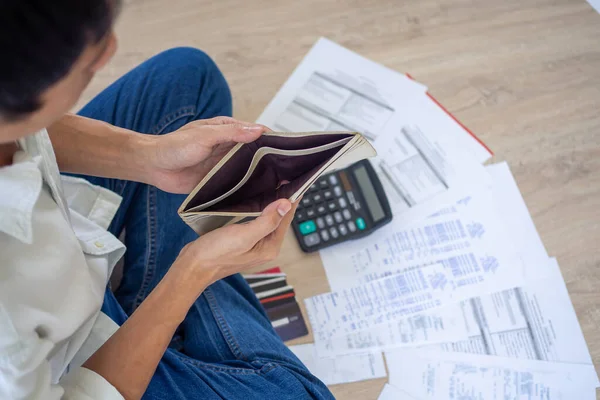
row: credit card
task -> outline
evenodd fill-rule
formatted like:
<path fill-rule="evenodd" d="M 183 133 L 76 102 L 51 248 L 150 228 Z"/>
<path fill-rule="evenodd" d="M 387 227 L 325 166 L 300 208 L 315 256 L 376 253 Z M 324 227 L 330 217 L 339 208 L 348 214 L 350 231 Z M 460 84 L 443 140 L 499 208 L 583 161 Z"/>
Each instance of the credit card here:
<path fill-rule="evenodd" d="M 275 330 L 282 340 L 285 341 L 291 340 L 308 334 L 308 330 L 297 301 L 292 302 L 267 309 L 267 313 Z"/>

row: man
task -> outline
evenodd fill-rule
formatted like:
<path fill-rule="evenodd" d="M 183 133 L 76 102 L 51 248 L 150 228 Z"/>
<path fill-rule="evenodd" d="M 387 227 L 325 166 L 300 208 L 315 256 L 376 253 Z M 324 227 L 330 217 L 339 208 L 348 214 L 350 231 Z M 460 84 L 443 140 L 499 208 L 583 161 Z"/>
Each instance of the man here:
<path fill-rule="evenodd" d="M 222 116 L 231 115 L 231 98 L 225 80 L 211 59 L 198 50 L 184 48 L 169 50 L 143 63 L 109 87 L 82 110 L 79 116 L 67 114 L 94 75 L 114 54 L 117 44 L 111 29 L 120 4 L 117 0 L 0 0 L 0 243 L 0 399 L 117 399 L 310 398 L 332 398 L 329 392 L 278 339 L 255 296 L 237 273 L 275 258 L 296 207 L 285 199 L 271 204 L 257 220 L 244 225 L 225 227 L 199 238 L 175 214 L 184 197 L 236 142 L 252 142 L 267 128 Z M 123 282 L 114 291 L 106 285 L 116 262 L 125 253 Z M 126 250 L 116 237 L 125 230 Z"/>

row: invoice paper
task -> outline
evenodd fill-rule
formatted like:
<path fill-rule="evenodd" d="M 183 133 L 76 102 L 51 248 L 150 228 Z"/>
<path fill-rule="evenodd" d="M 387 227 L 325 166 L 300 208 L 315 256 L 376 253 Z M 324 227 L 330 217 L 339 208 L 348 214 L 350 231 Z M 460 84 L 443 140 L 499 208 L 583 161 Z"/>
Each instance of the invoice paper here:
<path fill-rule="evenodd" d="M 281 131 L 304 131 L 343 130 L 358 131 L 373 140 L 385 132 L 386 127 L 397 111 L 395 104 L 401 99 L 415 95 L 422 95 L 427 91 L 427 87 L 403 75 L 380 65 L 346 49 L 325 38 L 320 38 L 256 121 Z"/>
<path fill-rule="evenodd" d="M 333 358 L 319 358 L 316 353 L 316 350 L 313 344 L 299 345 L 289 346 L 290 350 L 302 361 L 312 374 L 313 374 L 327 385 L 331 385 L 385 377 L 386 373 L 382 352 L 371 352 L 341 356 Z"/>
<path fill-rule="evenodd" d="M 367 329 L 332 337 L 315 333 L 315 346 L 319 357 L 331 357 L 337 355 L 357 353 L 373 350 L 387 350 L 404 346 L 412 346 L 453 341 L 462 341 L 468 339 L 468 331 L 464 323 L 463 314 L 459 303 L 436 310 L 404 318 L 394 319 Z"/>
<path fill-rule="evenodd" d="M 389 373 L 389 383 L 418 398 L 427 399 L 487 399 L 570 400 L 575 399 L 582 400 L 595 399 L 595 373 L 593 366 L 578 364 L 552 363 L 533 360 L 518 360 L 508 358 L 456 353 L 435 353 L 411 349 L 385 352 Z"/>
<path fill-rule="evenodd" d="M 569 363 L 587 364 L 593 367 L 592 360 L 556 259 L 548 259 L 544 268 L 547 272 L 543 278 L 529 281 L 522 287 L 471 299 L 463 304 L 465 323 L 469 331 L 469 339 L 432 346 L 427 346 L 423 349 L 483 354 L 507 357 Z"/>
<path fill-rule="evenodd" d="M 491 153 L 440 108 L 426 94 L 426 87 L 403 75 L 368 60 L 326 39 L 320 39 L 256 121 L 277 130 L 288 131 L 348 130 L 361 132 L 372 140 L 375 147 L 382 156 L 372 160 L 390 201 L 395 217 L 407 221 L 423 217 L 435 211 L 435 201 L 450 201 L 460 196 L 466 186 L 489 184 L 489 178 L 481 163 L 481 152 Z M 395 147 L 394 155 L 385 154 L 389 146 Z"/>
<path fill-rule="evenodd" d="M 434 116 L 421 113 L 416 110 L 422 102 L 430 100 L 426 97 L 418 96 L 400 111 L 396 126 L 377 139 L 374 144 L 379 154 L 372 161 L 384 188 L 396 220 L 404 223 L 423 218 L 436 211 L 440 204 L 449 204 L 470 192 L 475 188 L 490 186 L 490 178 L 484 167 L 448 131 Z"/>

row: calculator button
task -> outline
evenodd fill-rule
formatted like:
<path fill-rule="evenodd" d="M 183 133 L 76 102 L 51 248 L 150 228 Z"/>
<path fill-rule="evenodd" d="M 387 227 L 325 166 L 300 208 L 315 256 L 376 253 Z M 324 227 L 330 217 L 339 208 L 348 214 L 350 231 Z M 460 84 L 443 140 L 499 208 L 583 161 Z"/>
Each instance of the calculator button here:
<path fill-rule="evenodd" d="M 338 227 L 338 229 L 342 236 L 345 236 L 348 232 L 348 231 L 345 225 L 341 224 Z"/>
<path fill-rule="evenodd" d="M 335 186 L 334 189 L 334 193 L 336 197 L 341 197 L 343 193 L 341 187 L 339 186 Z"/>
<path fill-rule="evenodd" d="M 340 208 L 345 208 L 347 207 L 347 203 L 345 199 L 345 198 L 342 197 L 341 199 L 340 197 L 338 201 Z"/>
<path fill-rule="evenodd" d="M 330 200 L 332 198 L 333 194 L 331 191 L 332 190 L 327 190 L 323 192 L 323 196 L 325 200 Z"/>
<path fill-rule="evenodd" d="M 316 219 L 316 224 L 319 229 L 321 229 L 325 228 L 325 222 L 323 218 L 321 217 L 320 217 Z"/>
<path fill-rule="evenodd" d="M 310 208 L 306 210 L 306 214 L 307 218 L 312 218 L 316 216 L 316 212 L 314 208 Z"/>
<path fill-rule="evenodd" d="M 336 203 L 332 202 L 329 202 L 327 205 L 329 211 L 333 211 L 337 209 L 337 207 Z"/>
<path fill-rule="evenodd" d="M 307 207 L 308 206 L 312 204 L 310 197 L 306 196 L 308 197 L 303 197 L 301 202 L 303 206 Z"/>
<path fill-rule="evenodd" d="M 321 215 L 326 213 L 326 209 L 325 205 L 319 205 L 317 208 L 317 212 L 320 216 Z"/>
<path fill-rule="evenodd" d="M 342 214 L 344 218 L 344 219 L 349 220 L 351 219 L 351 214 L 349 210 L 348 209 L 344 209 L 342 212 Z"/>
<path fill-rule="evenodd" d="M 313 195 L 312 200 L 315 204 L 319 203 L 323 200 L 323 196 L 319 193 Z"/>
<path fill-rule="evenodd" d="M 328 187 L 329 186 L 326 180 L 324 179 L 323 179 L 319 181 L 319 187 L 320 189 L 324 189 Z"/>
<path fill-rule="evenodd" d="M 304 222 L 299 225 L 299 229 L 302 235 L 307 235 L 312 233 L 316 231 L 316 226 L 314 221 L 310 220 Z"/>
<path fill-rule="evenodd" d="M 304 237 L 304 242 L 306 246 L 311 247 L 316 245 L 320 243 L 320 239 L 319 234 L 315 232 Z"/>
<path fill-rule="evenodd" d="M 330 233 L 332 238 L 335 239 L 337 239 L 339 237 L 339 233 L 336 227 L 331 227 L 329 230 Z"/>
<path fill-rule="evenodd" d="M 349 231 L 353 233 L 354 232 L 357 230 L 355 223 L 353 221 L 349 221 L 348 223 L 347 221 L 347 224 Z"/>
<path fill-rule="evenodd" d="M 332 226 L 334 224 L 334 220 L 332 216 L 333 215 L 326 215 L 325 217 L 325 221 L 328 226 Z"/>
<path fill-rule="evenodd" d="M 334 218 L 337 223 L 341 223 L 343 221 L 342 214 L 338 211 L 337 210 L 334 214 Z"/>
<path fill-rule="evenodd" d="M 366 224 L 364 220 L 364 219 L 359 217 L 359 218 L 356 219 L 356 224 L 359 230 L 363 230 L 366 229 Z"/>
<path fill-rule="evenodd" d="M 297 211 L 295 215 L 296 222 L 297 221 L 301 221 L 305 220 L 305 213 L 302 211 Z"/>
<path fill-rule="evenodd" d="M 336 185 L 338 182 L 337 177 L 333 174 L 329 176 L 329 183 L 332 185 Z"/>
<path fill-rule="evenodd" d="M 324 242 L 328 241 L 330 239 L 329 232 L 326 230 L 321 230 L 320 233 L 321 237 Z"/>

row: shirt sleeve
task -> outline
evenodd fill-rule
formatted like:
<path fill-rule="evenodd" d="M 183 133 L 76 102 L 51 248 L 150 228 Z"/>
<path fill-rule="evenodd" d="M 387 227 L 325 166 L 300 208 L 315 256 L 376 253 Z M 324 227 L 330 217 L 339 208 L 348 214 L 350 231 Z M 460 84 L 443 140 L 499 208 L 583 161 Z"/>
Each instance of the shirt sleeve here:
<path fill-rule="evenodd" d="M 51 368 L 47 358 L 54 346 L 52 342 L 42 337 L 36 331 L 25 335 L 17 335 L 12 326 L 11 322 L 0 304 L 0 399 L 31 400 L 124 400 L 123 396 L 107 381 L 97 373 L 83 367 L 78 367 L 65 376 L 56 384 L 51 383 Z"/>
<path fill-rule="evenodd" d="M 124 398 L 116 388 L 112 385 L 103 377 L 95 372 L 84 367 L 80 367 L 69 373 L 60 381 L 65 391 L 64 400 L 124 400 Z"/>

